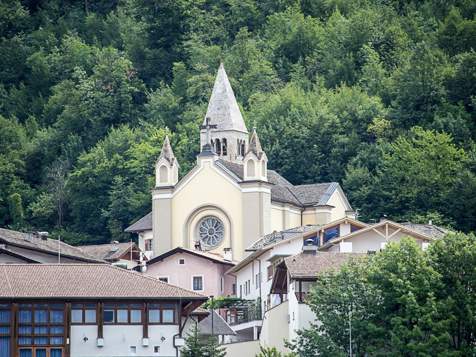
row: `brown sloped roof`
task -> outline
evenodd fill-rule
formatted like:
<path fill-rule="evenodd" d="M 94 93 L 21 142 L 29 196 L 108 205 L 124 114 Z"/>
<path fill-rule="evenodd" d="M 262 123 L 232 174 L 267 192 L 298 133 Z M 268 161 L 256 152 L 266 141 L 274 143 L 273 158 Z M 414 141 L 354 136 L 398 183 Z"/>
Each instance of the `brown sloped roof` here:
<path fill-rule="evenodd" d="M 170 256 L 181 253 L 189 254 L 203 258 L 212 261 L 216 263 L 224 264 L 233 266 L 237 263 L 234 261 L 227 260 L 221 255 L 210 252 L 194 250 L 186 248 L 180 247 L 176 247 L 164 253 L 153 258 L 147 262 L 147 265 L 151 265 L 155 263 L 163 260 Z"/>
<path fill-rule="evenodd" d="M 61 255 L 70 258 L 75 259 L 80 261 L 97 263 L 105 261 L 91 256 L 85 253 L 77 247 L 72 246 L 64 242 L 49 238 L 45 239 L 33 236 L 33 234 L 20 232 L 2 228 L 0 228 L 0 243 L 2 242 L 6 244 L 34 250 L 50 254 L 58 255 L 58 248 L 60 248 Z"/>
<path fill-rule="evenodd" d="M 0 298 L 113 298 L 122 299 L 133 298 L 154 299 L 181 298 L 206 300 L 206 297 L 197 293 L 162 282 L 157 279 L 135 272 L 105 264 L 6 264 L 0 266 Z"/>
<path fill-rule="evenodd" d="M 306 279 L 315 278 L 318 273 L 339 269 L 343 264 L 353 259 L 360 259 L 367 256 L 367 254 L 355 253 L 342 253 L 318 252 L 314 255 L 309 253 L 301 253 L 284 259 L 284 263 L 292 279 Z"/>
<path fill-rule="evenodd" d="M 115 243 L 95 245 L 91 245 L 79 246 L 80 249 L 87 254 L 96 258 L 111 261 L 119 259 L 126 253 L 131 249 L 131 243 L 127 242 L 123 243 Z M 132 247 L 139 251 L 135 243 L 133 243 Z"/>

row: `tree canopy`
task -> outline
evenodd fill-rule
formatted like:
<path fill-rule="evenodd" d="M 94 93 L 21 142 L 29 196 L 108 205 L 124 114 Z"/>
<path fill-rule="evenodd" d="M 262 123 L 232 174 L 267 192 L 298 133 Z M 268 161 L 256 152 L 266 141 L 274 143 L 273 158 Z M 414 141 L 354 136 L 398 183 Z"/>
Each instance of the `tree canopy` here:
<path fill-rule="evenodd" d="M 467 232 L 476 229 L 476 53 L 476 4 L 472 1 L 289 0 L 275 1 L 240 0 L 114 1 L 11 0 L 0 4 L 0 225 L 23 230 L 42 229 L 58 234 L 71 243 L 94 242 L 127 239 L 123 229 L 150 210 L 153 165 L 167 132 L 184 174 L 192 167 L 199 148 L 199 125 L 204 115 L 219 62 L 223 60 L 249 128 L 256 126 L 271 166 L 293 183 L 339 181 L 363 220 L 376 220 L 385 215 L 394 220 L 432 221 Z"/>

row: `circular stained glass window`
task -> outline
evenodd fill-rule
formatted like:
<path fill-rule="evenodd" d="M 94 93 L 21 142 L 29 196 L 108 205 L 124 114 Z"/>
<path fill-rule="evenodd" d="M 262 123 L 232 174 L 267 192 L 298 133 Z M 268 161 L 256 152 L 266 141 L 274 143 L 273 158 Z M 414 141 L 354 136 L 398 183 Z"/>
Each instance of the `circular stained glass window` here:
<path fill-rule="evenodd" d="M 212 249 L 216 247 L 221 244 L 224 238 L 224 226 L 222 222 L 218 218 L 211 216 L 207 216 L 201 220 L 198 226 L 198 237 L 203 249 Z"/>

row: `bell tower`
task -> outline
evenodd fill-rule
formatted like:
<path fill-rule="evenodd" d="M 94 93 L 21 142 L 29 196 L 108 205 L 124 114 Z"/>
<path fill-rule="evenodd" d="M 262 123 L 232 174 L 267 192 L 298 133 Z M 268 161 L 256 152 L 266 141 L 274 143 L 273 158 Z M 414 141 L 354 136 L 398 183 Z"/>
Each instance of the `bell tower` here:
<path fill-rule="evenodd" d="M 234 162 L 242 162 L 248 147 L 248 131 L 245 124 L 223 64 L 221 63 L 218 70 L 213 89 L 209 102 L 207 112 L 200 133 L 200 146 L 203 148 L 206 144 L 210 144 L 213 151 L 219 158 Z M 211 125 L 213 128 L 207 137 L 206 125 Z"/>

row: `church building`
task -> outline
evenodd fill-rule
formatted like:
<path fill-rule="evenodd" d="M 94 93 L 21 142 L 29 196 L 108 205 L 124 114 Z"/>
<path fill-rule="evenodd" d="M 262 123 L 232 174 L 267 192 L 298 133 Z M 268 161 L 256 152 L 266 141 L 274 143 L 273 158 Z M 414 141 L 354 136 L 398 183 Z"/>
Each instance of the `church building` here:
<path fill-rule="evenodd" d="M 196 166 L 179 180 L 179 164 L 167 137 L 164 142 L 162 150 L 155 166 L 156 185 L 152 192 L 152 211 L 125 230 L 139 234 L 139 246 L 151 258 L 178 247 L 199 250 L 224 255 L 231 255 L 232 260 L 239 261 L 247 255 L 246 249 L 260 238 L 270 233 L 300 226 L 325 224 L 347 216 L 353 216 L 353 211 L 339 184 L 334 182 L 299 185 L 293 185 L 275 171 L 268 169 L 268 159 L 255 129 L 249 132 L 242 115 L 223 65 L 220 64 L 208 106 L 199 135 L 201 150 L 197 157 Z"/>

